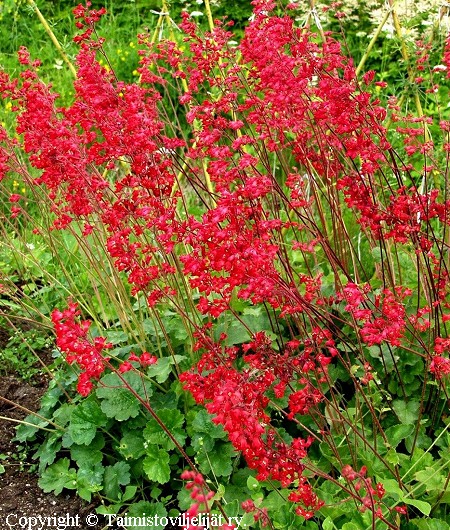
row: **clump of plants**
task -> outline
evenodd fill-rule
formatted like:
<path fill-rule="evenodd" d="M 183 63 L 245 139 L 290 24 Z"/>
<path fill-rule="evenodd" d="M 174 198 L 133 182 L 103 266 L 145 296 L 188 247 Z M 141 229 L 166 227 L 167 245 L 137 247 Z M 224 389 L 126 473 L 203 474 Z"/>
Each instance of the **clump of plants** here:
<path fill-rule="evenodd" d="M 76 240 L 80 263 L 92 264 L 91 285 L 97 304 L 70 295 L 50 313 L 56 337 L 57 370 L 37 416 L 17 432 L 19 441 L 37 442 L 43 491 L 77 490 L 84 499 L 101 498 L 100 513 L 171 516 L 183 511 L 243 518 L 239 524 L 253 527 L 327 529 L 447 528 L 450 478 L 448 405 L 450 348 L 448 152 L 449 111 L 438 103 L 435 115 L 426 115 L 430 94 L 448 93 L 450 38 L 444 40 L 437 66 L 427 54 L 402 53 L 409 91 L 396 96 L 372 69 L 364 73 L 345 53 L 338 37 L 321 26 L 296 22 L 296 3 L 280 6 L 270 0 L 254 0 L 253 15 L 238 46 L 230 22 L 214 21 L 206 3 L 210 30 L 204 32 L 186 12 L 178 24 L 181 31 L 173 40 L 156 40 L 152 34 L 139 34 L 139 81 L 127 84 L 102 65 L 104 39 L 94 29 L 105 12 L 80 5 L 74 11 L 79 31 L 73 103 L 60 107 L 57 94 L 39 76 L 40 63 L 22 48 L 18 57 L 23 69 L 17 78 L 0 72 L 0 91 L 17 116 L 14 131 L 1 130 L 0 159 L 3 185 L 21 178 L 49 214 L 35 232 L 45 240 L 55 231 L 69 231 Z M 21 194 L 12 192 L 10 214 L 15 220 L 27 215 Z M 190 481 L 183 489 L 180 475 Z"/>

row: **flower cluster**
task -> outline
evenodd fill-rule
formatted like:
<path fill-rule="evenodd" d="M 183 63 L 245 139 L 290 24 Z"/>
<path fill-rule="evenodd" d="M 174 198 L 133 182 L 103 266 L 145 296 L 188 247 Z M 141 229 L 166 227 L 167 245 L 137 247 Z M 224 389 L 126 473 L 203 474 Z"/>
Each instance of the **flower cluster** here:
<path fill-rule="evenodd" d="M 152 355 L 148 352 L 144 352 L 139 356 L 132 352 L 128 357 L 128 360 L 123 362 L 119 367 L 119 372 L 124 373 L 128 371 L 132 370 L 136 367 L 131 363 L 134 362 L 139 363 L 138 366 L 143 367 L 152 365 L 157 362 L 157 356 Z"/>
<path fill-rule="evenodd" d="M 181 475 L 182 479 L 188 481 L 185 485 L 185 489 L 190 491 L 190 498 L 194 501 L 190 508 L 185 512 L 184 517 L 190 522 L 183 526 L 183 530 L 201 530 L 205 528 L 204 523 L 208 526 L 212 525 L 219 530 L 233 530 L 237 527 L 233 524 L 221 523 L 224 519 L 222 515 L 218 516 L 211 514 L 211 504 L 214 494 L 207 486 L 203 476 L 199 473 L 193 470 L 186 470 Z M 198 521 L 198 524 L 193 524 L 191 520 Z"/>
<path fill-rule="evenodd" d="M 278 375 L 278 386 L 283 378 L 292 381 L 292 373 L 287 377 L 286 366 L 276 361 L 277 357 L 274 351 L 270 356 L 270 346 L 264 334 L 257 334 L 250 346 L 246 345 L 247 354 L 245 358 L 250 368 L 240 372 L 231 366 L 230 359 L 236 356 L 236 350 L 231 355 L 223 354 L 220 345 L 204 341 L 204 346 L 209 346 L 198 366 L 199 372 L 187 372 L 181 375 L 181 380 L 197 401 L 205 406 L 208 411 L 214 416 L 213 421 L 223 426 L 236 450 L 241 451 L 249 467 L 257 471 L 257 479 L 262 481 L 270 479 L 279 481 L 286 488 L 300 480 L 300 484 L 289 499 L 297 504 L 297 513 L 309 519 L 323 504 L 314 493 L 303 474 L 305 468 L 303 461 L 307 455 L 307 450 L 313 441 L 310 436 L 306 439 L 296 438 L 289 444 L 284 441 L 270 423 L 271 419 L 266 410 L 270 401 L 267 395 Z M 304 388 L 303 398 L 313 405 L 321 400 L 321 395 L 312 389 Z M 290 395 L 291 417 L 298 412 L 305 413 L 300 405 L 299 393 Z M 286 356 L 284 361 L 292 362 Z M 254 349 L 250 354 L 250 348 Z"/>
<path fill-rule="evenodd" d="M 52 320 L 56 335 L 56 345 L 62 352 L 66 354 L 66 359 L 69 364 L 77 364 L 81 370 L 79 377 L 77 388 L 78 392 L 83 396 L 87 396 L 93 388 L 92 380 L 98 380 L 105 369 L 105 364 L 109 359 L 103 355 L 104 350 L 112 349 L 112 344 L 107 342 L 104 337 L 96 337 L 92 340 L 89 339 L 88 334 L 90 325 L 90 321 L 80 321 L 78 317 L 82 314 L 76 303 L 69 303 L 68 308 L 62 311 L 56 310 L 52 311 Z"/>
<path fill-rule="evenodd" d="M 347 480 L 362 499 L 361 512 L 370 509 L 375 516 L 382 517 L 382 509 L 381 502 L 385 494 L 385 489 L 382 483 L 378 482 L 374 486 L 371 478 L 366 476 L 367 474 L 367 469 L 364 465 L 359 472 L 354 470 L 350 465 L 346 465 L 342 469 L 341 473 L 343 478 Z"/>

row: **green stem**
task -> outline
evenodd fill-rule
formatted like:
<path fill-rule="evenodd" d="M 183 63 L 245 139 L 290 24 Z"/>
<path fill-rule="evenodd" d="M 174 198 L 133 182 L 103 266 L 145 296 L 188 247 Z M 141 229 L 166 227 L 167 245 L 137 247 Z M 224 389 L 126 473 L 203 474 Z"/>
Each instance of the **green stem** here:
<path fill-rule="evenodd" d="M 205 8 L 207 16 L 209 28 L 211 32 L 214 30 L 214 22 L 213 20 L 211 8 L 209 0 L 204 0 Z"/>
<path fill-rule="evenodd" d="M 376 30 L 371 40 L 360 61 L 356 69 L 356 76 L 359 75 L 369 55 L 379 36 L 391 12 L 391 9 L 388 9 L 385 14 L 382 20 Z"/>
<path fill-rule="evenodd" d="M 43 15 L 34 1 L 35 0 L 27 0 L 27 2 L 36 14 L 48 35 L 57 49 L 62 58 L 69 68 L 74 77 L 76 77 L 76 70 L 74 66 L 67 55 L 53 32 L 44 16 Z"/>

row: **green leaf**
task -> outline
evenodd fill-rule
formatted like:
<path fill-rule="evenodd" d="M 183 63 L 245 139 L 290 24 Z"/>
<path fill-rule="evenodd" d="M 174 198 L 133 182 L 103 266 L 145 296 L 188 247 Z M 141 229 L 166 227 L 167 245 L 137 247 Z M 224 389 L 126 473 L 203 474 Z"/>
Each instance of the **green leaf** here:
<path fill-rule="evenodd" d="M 48 422 L 40 418 L 33 414 L 29 414 L 31 415 L 26 416 L 24 420 L 27 424 L 20 424 L 16 429 L 16 434 L 12 441 L 24 442 L 33 439 L 35 435 L 39 428 L 48 426 Z"/>
<path fill-rule="evenodd" d="M 222 426 L 218 425 L 213 422 L 213 416 L 203 409 L 200 409 L 196 414 L 194 418 L 191 423 L 192 430 L 199 433 L 204 433 L 208 434 L 211 438 L 224 438 L 226 434 Z"/>
<path fill-rule="evenodd" d="M 164 336 L 162 331 L 160 327 L 155 325 L 155 321 L 151 318 L 147 318 L 142 321 L 142 327 L 146 334 L 150 336 L 156 337 L 157 336 L 162 337 Z"/>
<path fill-rule="evenodd" d="M 106 335 L 107 340 L 114 345 L 116 345 L 127 341 L 129 337 L 128 338 L 128 334 L 122 331 L 107 330 Z"/>
<path fill-rule="evenodd" d="M 208 452 L 212 450 L 217 440 L 205 433 L 193 433 L 191 440 L 191 445 L 195 452 L 204 452 L 204 451 Z"/>
<path fill-rule="evenodd" d="M 78 495 L 85 500 L 90 501 L 92 494 L 101 490 L 103 481 L 104 471 L 104 467 L 99 463 L 98 463 L 91 467 L 84 467 L 78 470 L 77 475 L 77 487 Z"/>
<path fill-rule="evenodd" d="M 179 397 L 172 391 L 166 392 L 168 393 L 163 393 L 159 391 L 155 391 L 152 397 L 152 406 L 155 411 L 159 411 L 161 409 L 173 409 L 177 408 L 178 404 Z"/>
<path fill-rule="evenodd" d="M 413 400 L 406 402 L 403 400 L 398 399 L 392 402 L 392 406 L 394 411 L 401 423 L 406 425 L 411 424 L 416 424 L 419 418 L 420 402 L 417 400 Z"/>
<path fill-rule="evenodd" d="M 427 516 L 430 514 L 431 510 L 431 505 L 428 503 L 424 501 L 416 500 L 415 499 L 403 498 L 402 501 L 406 504 L 413 506 L 419 510 L 422 513 Z"/>
<path fill-rule="evenodd" d="M 431 519 L 413 519 L 409 522 L 414 525 L 419 530 L 450 530 L 450 525 L 442 520 L 433 518 Z"/>
<path fill-rule="evenodd" d="M 328 517 L 323 521 L 322 526 L 323 530 L 335 530 L 336 528 L 334 524 L 332 519 L 329 517 Z"/>
<path fill-rule="evenodd" d="M 126 432 L 120 441 L 120 445 L 118 446 L 118 450 L 122 456 L 126 459 L 137 459 L 141 457 L 145 452 L 144 444 L 144 440 L 142 431 L 131 430 Z"/>
<path fill-rule="evenodd" d="M 111 373 L 104 376 L 100 381 L 99 386 L 96 391 L 97 396 L 101 399 L 101 408 L 107 417 L 122 421 L 136 417 L 139 413 L 141 405 L 139 401 L 125 385 L 129 385 L 136 393 L 146 400 L 152 395 L 151 383 L 146 383 L 145 388 L 140 375 L 135 372 L 128 372 L 121 375 L 124 381 L 115 373 Z"/>
<path fill-rule="evenodd" d="M 241 503 L 248 499 L 243 492 L 238 488 L 234 486 L 227 486 L 225 493 L 226 503 L 222 504 L 226 515 L 229 517 L 235 517 L 239 515 Z"/>
<path fill-rule="evenodd" d="M 40 488 L 46 493 L 52 492 L 56 495 L 60 494 L 64 488 L 69 489 L 76 489 L 77 485 L 77 476 L 76 472 L 73 468 L 69 468 L 70 462 L 68 458 L 63 458 L 50 466 L 44 471 L 38 482 Z"/>
<path fill-rule="evenodd" d="M 148 377 L 154 377 L 158 383 L 162 383 L 166 381 L 171 373 L 172 367 L 175 363 L 176 365 L 187 357 L 180 355 L 175 355 L 170 357 L 163 357 L 158 359 L 157 363 L 148 367 L 147 372 Z"/>
<path fill-rule="evenodd" d="M 393 371 L 395 367 L 395 363 L 399 360 L 399 356 L 394 353 L 396 350 L 387 344 L 379 345 L 368 347 L 368 351 L 372 357 L 378 359 L 382 362 L 387 374 Z"/>
<path fill-rule="evenodd" d="M 127 516 L 137 518 L 137 523 L 145 521 L 153 523 L 163 518 L 167 517 L 167 512 L 164 506 L 161 502 L 156 503 L 152 503 L 144 501 L 139 502 L 131 505 L 127 511 Z M 154 524 L 143 525 L 137 524 L 135 525 L 127 525 L 127 530 L 164 530 L 165 525 L 159 524 L 158 525 Z M 155 517 L 158 516 L 158 519 Z"/>
<path fill-rule="evenodd" d="M 397 481 L 393 479 L 384 479 L 383 481 L 383 485 L 385 489 L 386 493 L 393 497 L 395 499 L 402 499 L 404 494 L 404 493 L 399 486 Z"/>
<path fill-rule="evenodd" d="M 60 406 L 55 410 L 54 415 L 54 419 L 57 424 L 63 427 L 69 424 L 70 420 L 72 414 L 74 409 L 78 406 L 78 404 L 70 403 L 65 403 Z"/>
<path fill-rule="evenodd" d="M 168 430 L 174 437 L 180 445 L 183 445 L 186 438 L 186 433 L 182 427 L 184 423 L 184 417 L 178 409 L 162 409 L 158 411 L 158 417 Z M 145 441 L 149 444 L 158 445 L 167 450 L 174 449 L 176 446 L 159 424 L 153 417 L 148 422 L 144 432 Z"/>
<path fill-rule="evenodd" d="M 167 483 L 170 479 L 170 470 L 169 461 L 170 457 L 167 451 L 154 446 L 149 446 L 146 451 L 147 455 L 143 462 L 143 469 L 149 479 L 161 484 Z"/>
<path fill-rule="evenodd" d="M 56 432 L 58 433 L 53 434 L 39 446 L 39 448 L 33 456 L 34 459 L 39 459 L 39 468 L 41 472 L 47 465 L 52 464 L 55 460 L 57 454 L 61 447 L 61 432 Z"/>
<path fill-rule="evenodd" d="M 102 411 L 98 403 L 92 399 L 87 399 L 76 406 L 73 410 L 71 414 L 68 432 L 75 444 L 80 445 L 89 445 L 95 437 L 97 432 L 97 428 L 105 426 L 108 421 L 106 415 Z"/>
<path fill-rule="evenodd" d="M 385 434 L 388 441 L 391 447 L 395 449 L 399 444 L 403 440 L 408 436 L 414 431 L 414 425 L 410 424 L 402 424 L 400 425 L 396 425 L 386 429 Z"/>
<path fill-rule="evenodd" d="M 253 528 L 255 523 L 253 514 L 251 513 L 245 513 L 243 517 L 240 522 L 240 528 L 249 528 L 247 527 Z"/>
<path fill-rule="evenodd" d="M 400 460 L 397 451 L 394 449 L 392 448 L 388 450 L 385 457 L 386 461 L 394 465 L 395 465 L 399 464 Z"/>
<path fill-rule="evenodd" d="M 122 496 L 121 500 L 122 502 L 126 502 L 132 499 L 133 499 L 136 494 L 138 487 L 139 486 L 133 485 L 130 485 L 126 486 L 125 491 Z"/>
<path fill-rule="evenodd" d="M 46 393 L 42 396 L 41 401 L 41 409 L 48 410 L 52 409 L 58 402 L 60 397 L 63 393 L 60 387 L 56 386 L 48 389 Z"/>
<path fill-rule="evenodd" d="M 222 317 L 215 328 L 215 335 L 217 339 L 222 332 L 226 333 L 225 345 L 230 346 L 240 344 L 248 341 L 253 333 L 264 331 L 271 340 L 275 340 L 276 336 L 273 332 L 270 320 L 267 314 L 259 307 L 249 307 L 245 309 L 241 318 L 242 322 L 234 320 L 231 323 L 228 316 Z"/>
<path fill-rule="evenodd" d="M 130 465 L 124 462 L 118 462 L 112 466 L 105 467 L 104 478 L 104 486 L 103 490 L 106 497 L 110 499 L 117 500 L 121 498 L 121 490 L 120 485 L 128 485 L 130 481 Z"/>
<path fill-rule="evenodd" d="M 441 491 L 443 489 L 445 481 L 445 477 L 439 473 L 432 467 L 427 467 L 423 470 L 419 471 L 414 474 L 414 478 L 421 484 L 425 485 L 427 493 L 428 492 L 435 490 Z"/>
<path fill-rule="evenodd" d="M 170 336 L 172 345 L 177 345 L 181 343 L 185 344 L 189 336 L 184 322 L 181 316 L 175 313 L 168 311 L 164 315 L 164 324 L 166 329 L 166 333 Z"/>
<path fill-rule="evenodd" d="M 336 467 L 342 468 L 345 464 L 352 464 L 351 455 L 343 442 L 344 438 L 340 435 L 336 435 L 335 438 L 336 447 L 339 454 L 339 460 L 335 455 L 331 448 L 329 443 L 324 442 L 320 443 L 319 448 L 321 453 L 325 459 Z"/>
<path fill-rule="evenodd" d="M 413 433 L 405 439 L 405 446 L 408 452 L 411 453 L 419 448 L 425 449 L 427 451 L 433 443 L 432 439 L 426 433 L 426 428 L 424 424 L 420 424 L 418 431 Z M 425 419 L 425 422 L 429 421 Z"/>
<path fill-rule="evenodd" d="M 249 476 L 247 480 L 247 486 L 250 491 L 258 491 L 260 488 L 260 484 L 258 480 L 252 476 Z"/>
<path fill-rule="evenodd" d="M 226 336 L 225 345 L 230 346 L 241 344 L 247 342 L 251 338 L 250 334 L 243 324 L 238 322 L 232 324 L 225 330 Z M 217 329 L 216 333 L 219 331 Z"/>
<path fill-rule="evenodd" d="M 381 263 L 382 259 L 381 249 L 378 247 L 374 247 L 371 251 L 372 256 L 375 262 L 377 262 Z"/>
<path fill-rule="evenodd" d="M 295 516 L 291 511 L 289 507 L 285 501 L 284 504 L 279 503 L 277 509 L 273 512 L 273 524 L 274 528 L 281 529 L 295 528 L 294 524 Z M 266 507 L 266 503 L 267 499 L 263 499 L 265 500 L 261 503 L 261 508 Z M 269 510 L 270 513 L 270 507 Z"/>
<path fill-rule="evenodd" d="M 230 443 L 222 442 L 217 442 L 212 451 L 200 453 L 197 456 L 200 469 L 203 473 L 207 474 L 211 471 L 217 476 L 230 476 L 232 469 L 232 458 L 235 454 L 234 448 Z"/>
<path fill-rule="evenodd" d="M 103 454 L 101 450 L 95 448 L 90 446 L 80 445 L 73 445 L 70 449 L 70 453 L 71 457 L 77 464 L 79 468 L 87 468 L 92 467 L 102 462 L 103 458 Z"/>

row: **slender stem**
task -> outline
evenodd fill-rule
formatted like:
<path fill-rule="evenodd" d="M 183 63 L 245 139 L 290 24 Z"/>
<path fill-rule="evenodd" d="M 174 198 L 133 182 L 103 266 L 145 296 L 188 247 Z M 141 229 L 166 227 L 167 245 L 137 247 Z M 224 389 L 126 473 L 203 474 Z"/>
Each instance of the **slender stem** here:
<path fill-rule="evenodd" d="M 363 68 L 365 63 L 368 58 L 370 53 L 378 38 L 386 22 L 390 15 L 392 7 L 387 10 L 382 20 L 376 30 L 371 40 L 360 61 L 356 69 L 356 76 L 358 76 Z"/>
<path fill-rule="evenodd" d="M 4 420 L 25 425 L 30 426 L 34 428 L 39 428 L 37 429 L 42 430 L 53 433 L 55 432 L 55 429 L 49 429 L 44 427 L 38 426 L 32 423 L 26 421 L 8 417 L 6 416 L 1 416 L 0 414 L 0 420 Z"/>
<path fill-rule="evenodd" d="M 211 9 L 210 2 L 209 0 L 204 0 L 205 8 L 207 16 L 209 28 L 211 32 L 214 30 L 214 22 Z"/>
<path fill-rule="evenodd" d="M 57 429 L 65 432 L 64 428 L 60 426 L 36 412 L 32 411 L 27 408 L 16 403 L 10 400 L 3 396 L 0 396 L 0 400 L 14 407 L 22 410 L 26 412 L 30 415 L 33 415 L 49 424 L 54 426 Z M 38 429 L 41 428 L 37 425 L 35 425 L 31 424 Z M 6 419 L 13 421 L 18 421 L 11 418 Z M 22 422 L 25 423 L 27 422 Z"/>
<path fill-rule="evenodd" d="M 49 25 L 47 21 L 39 9 L 34 0 L 27 0 L 27 2 L 36 14 L 48 35 L 57 49 L 62 58 L 69 68 L 74 77 L 78 76 L 77 75 L 76 70 L 74 66 L 65 52 Z"/>

